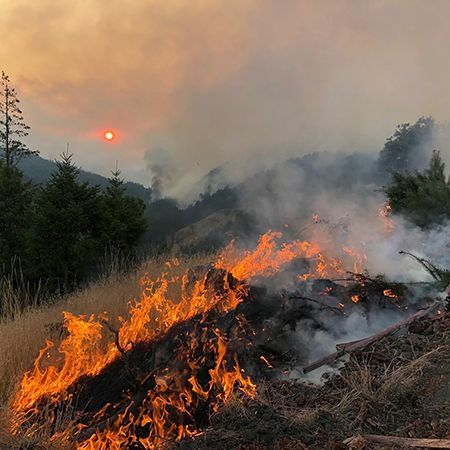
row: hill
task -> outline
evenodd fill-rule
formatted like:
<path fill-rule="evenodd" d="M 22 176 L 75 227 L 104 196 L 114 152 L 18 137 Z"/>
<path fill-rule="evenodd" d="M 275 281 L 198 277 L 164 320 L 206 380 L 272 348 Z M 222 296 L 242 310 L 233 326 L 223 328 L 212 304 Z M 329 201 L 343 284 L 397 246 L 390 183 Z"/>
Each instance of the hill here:
<path fill-rule="evenodd" d="M 19 167 L 24 173 L 26 177 L 36 184 L 45 183 L 57 166 L 54 161 L 48 160 L 39 156 L 29 156 L 31 157 L 23 158 L 19 163 Z M 133 197 L 142 199 L 146 204 L 150 203 L 152 195 L 152 190 L 138 183 L 127 181 L 125 184 L 127 194 Z M 102 188 L 106 187 L 108 183 L 108 178 L 85 170 L 81 170 L 79 176 L 82 181 L 88 182 L 94 185 L 98 185 Z"/>

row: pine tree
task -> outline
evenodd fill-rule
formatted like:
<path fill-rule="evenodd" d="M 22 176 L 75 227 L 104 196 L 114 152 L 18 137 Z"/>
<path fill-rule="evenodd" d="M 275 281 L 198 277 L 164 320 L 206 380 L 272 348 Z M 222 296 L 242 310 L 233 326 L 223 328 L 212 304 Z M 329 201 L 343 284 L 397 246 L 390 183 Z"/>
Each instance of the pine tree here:
<path fill-rule="evenodd" d="M 11 86 L 9 77 L 2 71 L 0 82 L 0 147 L 3 152 L 3 156 L 7 166 L 11 167 L 17 163 L 23 156 L 37 154 L 39 152 L 31 150 L 20 140 L 28 135 L 29 126 L 24 121 L 23 115 L 19 107 L 19 101 L 16 90 Z"/>
<path fill-rule="evenodd" d="M 13 268 L 14 263 L 23 264 L 26 251 L 26 241 L 25 237 L 29 226 L 29 211 L 32 197 L 31 188 L 31 184 L 23 179 L 23 174 L 15 167 L 8 166 L 4 161 L 0 161 L 0 275 L 8 275 Z"/>
<path fill-rule="evenodd" d="M 34 277 L 39 278 L 46 278 L 49 283 L 51 289 L 61 288 L 65 290 L 70 289 L 85 278 L 94 264 L 94 260 L 99 248 L 99 243 L 96 230 L 100 221 L 100 202 L 99 187 L 78 182 L 79 168 L 74 165 L 70 154 L 63 154 L 57 164 L 57 169 L 46 184 L 37 194 L 34 206 L 33 222 L 30 234 L 30 243 L 36 270 Z"/>
<path fill-rule="evenodd" d="M 102 211 L 104 219 L 103 224 L 102 241 L 105 249 L 121 256 L 129 256 L 133 253 L 140 238 L 146 230 L 147 224 L 144 214 L 145 212 L 145 205 L 142 200 L 125 195 L 124 180 L 120 177 L 121 173 L 117 167 L 109 180 L 109 184 L 103 196 L 103 206 Z"/>
<path fill-rule="evenodd" d="M 436 224 L 450 219 L 450 177 L 446 179 L 445 170 L 445 165 L 442 161 L 439 151 L 433 151 L 428 168 L 423 173 L 417 172 L 413 174 L 396 172 L 393 175 L 393 181 L 385 190 L 387 195 L 393 212 L 402 214 L 412 222 L 421 227 L 426 228 Z"/>

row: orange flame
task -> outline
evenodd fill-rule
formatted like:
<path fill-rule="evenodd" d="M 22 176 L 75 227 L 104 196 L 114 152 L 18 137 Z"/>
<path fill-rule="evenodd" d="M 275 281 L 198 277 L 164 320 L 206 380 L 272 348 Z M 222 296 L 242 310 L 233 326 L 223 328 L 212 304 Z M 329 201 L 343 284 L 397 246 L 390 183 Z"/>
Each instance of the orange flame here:
<path fill-rule="evenodd" d="M 353 258 L 353 272 L 356 273 L 362 273 L 364 269 L 364 264 L 367 260 L 367 256 L 364 254 L 363 255 L 359 254 L 356 250 L 350 247 L 344 245 L 343 250 L 343 251 L 352 258 Z"/>
<path fill-rule="evenodd" d="M 115 344 L 106 340 L 104 326 L 93 317 L 75 316 L 69 313 L 64 313 L 64 322 L 68 335 L 61 343 L 57 351 L 52 353 L 54 346 L 50 340 L 39 354 L 32 370 L 24 375 L 12 403 L 12 408 L 17 414 L 16 423 L 20 424 L 43 396 L 51 403 L 55 404 L 65 395 L 65 391 L 79 378 L 86 375 L 92 376 L 97 374 L 118 356 L 119 352 Z M 189 319 L 198 314 L 205 314 L 214 308 L 223 313 L 233 309 L 242 301 L 247 287 L 239 283 L 232 289 L 225 279 L 224 286 L 225 292 L 220 295 L 207 288 L 204 279 L 196 281 L 191 289 L 187 289 L 185 277 L 177 277 L 164 274 L 156 281 L 145 278 L 141 281 L 144 287 L 141 300 L 131 306 L 129 319 L 123 322 L 118 334 L 121 347 L 126 350 L 138 342 L 150 340 L 163 334 L 175 324 Z M 178 287 L 180 297 L 170 298 L 169 288 Z"/>
<path fill-rule="evenodd" d="M 312 278 L 324 278 L 337 275 L 341 275 L 345 273 L 340 260 L 329 257 L 325 257 L 317 245 L 307 241 L 294 240 L 293 242 L 277 244 L 277 240 L 282 239 L 282 233 L 273 231 L 269 231 L 261 236 L 255 250 L 251 251 L 246 251 L 242 253 L 237 250 L 233 242 L 225 248 L 218 260 L 216 267 L 222 267 L 226 269 L 238 279 L 250 279 L 259 276 L 267 277 L 278 272 L 281 267 L 300 257 L 315 261 L 315 267 L 312 272 L 300 275 L 299 277 L 304 280 Z"/>
<path fill-rule="evenodd" d="M 166 265 L 166 271 L 155 281 L 146 276 L 141 280 L 143 288 L 141 298 L 130 306 L 128 318 L 121 320 L 116 343 L 111 342 L 105 324 L 93 317 L 75 316 L 69 312 L 64 313 L 64 323 L 68 333 L 57 348 L 49 341 L 39 354 L 32 369 L 24 375 L 11 403 L 15 414 L 14 429 L 17 433 L 24 426 L 30 436 L 38 430 L 30 422 L 33 417 L 39 417 L 42 400 L 47 405 L 54 406 L 67 399 L 69 388 L 83 376 L 94 376 L 119 356 L 121 350 L 131 350 L 136 343 L 153 340 L 169 331 L 173 326 L 196 316 L 204 317 L 213 310 L 223 314 L 236 308 L 246 295 L 248 288 L 243 282 L 229 282 L 228 274 L 224 271 L 223 288 L 218 292 L 208 286 L 207 275 L 194 280 L 187 274 L 178 277 L 173 270 L 179 263 L 175 261 Z M 184 358 L 187 368 L 182 370 L 167 369 L 156 376 L 156 386 L 150 390 L 139 408 L 126 408 L 102 431 L 98 430 L 86 440 L 78 445 L 78 449 L 87 450 L 120 449 L 138 443 L 146 449 L 153 449 L 171 440 L 197 436 L 200 432 L 193 423 L 184 420 L 201 400 L 208 400 L 214 410 L 228 401 L 236 390 L 250 397 L 255 395 L 255 386 L 249 378 L 244 376 L 236 358 L 232 367 L 227 359 L 227 346 L 225 338 L 216 330 L 214 339 L 199 338 L 192 333 L 187 336 L 187 349 L 177 358 Z M 239 280 L 249 280 L 255 277 L 275 274 L 284 265 L 299 257 L 311 260 L 313 267 L 310 273 L 299 275 L 302 279 L 326 277 L 343 274 L 342 261 L 325 256 L 317 244 L 299 240 L 278 244 L 283 234 L 270 231 L 260 237 L 257 247 L 252 251 L 239 252 L 232 242 L 220 255 L 214 267 L 225 269 Z M 201 384 L 195 374 L 205 361 L 199 355 L 213 354 L 215 365 L 209 371 L 209 381 L 207 386 Z M 355 268 L 362 270 L 363 258 L 350 248 L 345 252 L 355 260 Z M 63 436 L 72 437 L 78 430 L 69 428 Z M 135 430 L 145 428 L 144 437 Z M 360 301 L 358 296 L 352 296 L 354 302 Z"/>
<path fill-rule="evenodd" d="M 383 295 L 386 297 L 394 299 L 398 299 L 399 298 L 398 295 L 393 292 L 392 289 L 386 289 L 383 291 Z"/>
<path fill-rule="evenodd" d="M 219 404 L 227 404 L 237 385 L 239 390 L 250 397 L 254 397 L 256 393 L 256 388 L 249 378 L 244 377 L 237 361 L 232 370 L 228 369 L 225 357 L 227 349 L 225 339 L 217 332 L 217 346 L 213 349 L 216 355 L 216 363 L 214 368 L 209 370 L 210 381 L 207 389 L 202 388 L 193 374 L 186 383 L 182 383 L 183 375 L 177 372 L 167 373 L 157 380 L 156 388 L 149 392 L 138 413 L 135 417 L 128 411 L 118 417 L 112 425 L 102 432 L 95 433 L 87 440 L 76 447 L 80 450 L 103 450 L 127 448 L 134 439 L 146 449 L 154 449 L 159 448 L 170 440 L 179 440 L 189 437 L 194 438 L 202 433 L 190 424 L 183 424 L 182 420 L 174 422 L 174 417 L 189 416 L 189 411 L 198 404 L 199 399 L 208 398 L 214 390 L 215 394 L 214 411 L 218 408 Z M 136 429 L 147 429 L 145 437 L 134 438 Z"/>

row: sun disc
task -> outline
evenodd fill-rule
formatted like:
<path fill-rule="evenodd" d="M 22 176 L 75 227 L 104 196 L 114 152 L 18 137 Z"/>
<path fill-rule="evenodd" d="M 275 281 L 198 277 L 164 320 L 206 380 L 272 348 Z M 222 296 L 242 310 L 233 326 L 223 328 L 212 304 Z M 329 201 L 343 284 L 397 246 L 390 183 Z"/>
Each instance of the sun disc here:
<path fill-rule="evenodd" d="M 104 136 L 105 140 L 110 141 L 114 140 L 115 136 L 114 132 L 109 130 L 108 130 L 104 132 Z"/>

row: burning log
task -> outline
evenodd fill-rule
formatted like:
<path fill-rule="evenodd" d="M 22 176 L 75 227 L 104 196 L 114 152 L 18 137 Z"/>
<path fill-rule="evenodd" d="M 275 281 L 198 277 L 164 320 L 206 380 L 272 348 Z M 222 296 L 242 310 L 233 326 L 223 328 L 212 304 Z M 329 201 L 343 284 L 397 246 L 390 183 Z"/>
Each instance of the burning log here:
<path fill-rule="evenodd" d="M 410 448 L 421 448 L 444 449 L 450 449 L 450 439 L 438 439 L 416 438 L 409 438 L 394 436 L 363 434 L 363 435 L 351 437 L 343 441 L 343 443 L 353 449 L 352 444 L 358 442 L 358 445 L 369 442 L 379 444 L 390 445 L 388 446 L 395 445 Z M 361 448 L 359 445 L 357 448 Z"/>

